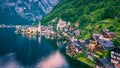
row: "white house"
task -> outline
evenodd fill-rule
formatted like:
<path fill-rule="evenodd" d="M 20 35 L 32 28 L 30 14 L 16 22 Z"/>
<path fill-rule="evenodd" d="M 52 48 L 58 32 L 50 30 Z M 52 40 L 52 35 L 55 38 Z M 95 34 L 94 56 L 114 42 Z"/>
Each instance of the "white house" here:
<path fill-rule="evenodd" d="M 61 18 L 58 22 L 57 26 L 57 30 L 63 31 L 63 30 L 66 25 L 66 21 L 63 21 Z"/>

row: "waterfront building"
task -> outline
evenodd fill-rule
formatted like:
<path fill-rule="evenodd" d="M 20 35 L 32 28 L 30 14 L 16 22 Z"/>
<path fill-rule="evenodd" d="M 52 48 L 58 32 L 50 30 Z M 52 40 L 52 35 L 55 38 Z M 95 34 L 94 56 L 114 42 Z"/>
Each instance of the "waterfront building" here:
<path fill-rule="evenodd" d="M 29 27 L 26 29 L 26 33 L 29 34 L 36 34 L 38 32 L 38 28 L 34 27 Z"/>
<path fill-rule="evenodd" d="M 75 41 L 70 44 L 71 52 L 72 54 L 76 54 L 76 53 L 80 54 L 82 51 L 82 46 L 81 46 L 79 41 Z"/>
<path fill-rule="evenodd" d="M 66 53 L 70 53 L 71 47 L 70 49 L 70 45 L 67 45 L 66 48 Z"/>
<path fill-rule="evenodd" d="M 111 63 L 113 63 L 114 64 L 116 68 L 120 68 L 120 47 L 116 47 L 118 48 L 114 48 L 111 52 Z"/>

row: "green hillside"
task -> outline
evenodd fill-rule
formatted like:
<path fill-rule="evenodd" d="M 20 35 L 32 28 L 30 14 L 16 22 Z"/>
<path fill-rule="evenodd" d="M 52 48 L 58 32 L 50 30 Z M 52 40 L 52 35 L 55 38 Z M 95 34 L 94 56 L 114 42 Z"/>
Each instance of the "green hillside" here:
<path fill-rule="evenodd" d="M 91 35 L 91 34 L 95 33 L 99 33 L 103 30 L 101 29 L 109 29 L 109 30 L 114 32 L 120 32 L 120 0 L 61 0 L 61 1 L 52 11 L 52 12 L 45 16 L 41 21 L 42 23 L 47 24 L 48 24 L 48 22 L 54 25 L 58 22 L 54 22 L 51 20 L 57 17 L 58 19 L 61 18 L 66 21 L 69 22 L 71 22 L 73 24 L 77 22 L 81 23 L 80 24 L 79 28 L 81 29 L 81 33 L 80 38 L 83 39 L 89 38 Z M 120 34 L 118 33 L 118 36 L 120 36 Z"/>

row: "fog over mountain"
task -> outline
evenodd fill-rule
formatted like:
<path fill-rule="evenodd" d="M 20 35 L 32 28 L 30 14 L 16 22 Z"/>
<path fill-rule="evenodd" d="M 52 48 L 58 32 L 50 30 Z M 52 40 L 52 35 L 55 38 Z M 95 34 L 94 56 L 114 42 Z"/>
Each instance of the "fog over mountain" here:
<path fill-rule="evenodd" d="M 0 23 L 9 24 L 31 24 L 32 22 L 36 22 L 40 20 L 40 19 L 51 11 L 56 4 L 57 6 L 57 2 L 58 4 L 60 0 L 0 0 Z"/>

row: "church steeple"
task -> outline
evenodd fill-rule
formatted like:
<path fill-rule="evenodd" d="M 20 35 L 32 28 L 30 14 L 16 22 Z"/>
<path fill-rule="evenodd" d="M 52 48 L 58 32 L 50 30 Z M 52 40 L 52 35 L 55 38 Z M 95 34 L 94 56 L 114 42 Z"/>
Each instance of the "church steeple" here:
<path fill-rule="evenodd" d="M 38 27 L 38 31 L 41 32 L 41 22 L 39 21 Z"/>

